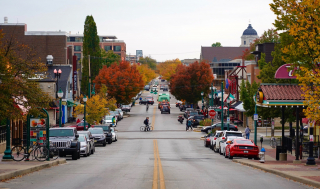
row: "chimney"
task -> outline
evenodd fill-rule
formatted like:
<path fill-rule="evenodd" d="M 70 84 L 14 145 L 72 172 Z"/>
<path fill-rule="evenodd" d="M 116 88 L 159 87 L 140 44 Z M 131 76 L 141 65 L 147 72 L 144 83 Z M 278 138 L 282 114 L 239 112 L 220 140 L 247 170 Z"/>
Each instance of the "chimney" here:
<path fill-rule="evenodd" d="M 8 23 L 8 17 L 4 17 L 4 23 Z"/>

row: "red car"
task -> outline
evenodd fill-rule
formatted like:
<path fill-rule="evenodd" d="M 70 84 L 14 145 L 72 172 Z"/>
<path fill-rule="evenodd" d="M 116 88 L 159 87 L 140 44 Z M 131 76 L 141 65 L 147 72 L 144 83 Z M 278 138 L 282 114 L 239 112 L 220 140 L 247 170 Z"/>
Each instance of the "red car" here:
<path fill-rule="evenodd" d="M 69 126 L 67 127 L 74 127 L 78 130 L 76 131 L 83 131 L 84 129 L 84 122 L 81 122 L 75 125 Z M 86 121 L 86 131 L 88 128 L 88 124 Z"/>
<path fill-rule="evenodd" d="M 228 141 L 228 145 L 226 146 L 225 153 L 225 158 L 233 159 L 233 157 L 247 157 L 250 159 L 255 158 L 253 159 L 257 160 L 259 159 L 258 152 L 259 154 L 259 150 L 258 146 L 256 146 L 252 140 L 244 139 L 235 139 L 232 141 Z"/>

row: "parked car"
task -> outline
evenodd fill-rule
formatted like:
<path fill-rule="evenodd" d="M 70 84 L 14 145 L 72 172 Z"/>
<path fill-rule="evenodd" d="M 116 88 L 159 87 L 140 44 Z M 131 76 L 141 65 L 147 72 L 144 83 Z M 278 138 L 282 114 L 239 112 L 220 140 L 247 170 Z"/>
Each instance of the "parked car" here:
<path fill-rule="evenodd" d="M 164 86 L 163 84 L 160 84 L 160 90 L 162 90 Z"/>
<path fill-rule="evenodd" d="M 233 141 L 235 139 L 245 139 L 244 137 L 232 136 L 228 136 L 225 141 L 221 141 L 220 143 L 220 147 L 219 151 L 220 155 L 224 155 L 226 158 L 225 153 L 225 149 L 226 147 L 229 142 L 229 141 Z"/>
<path fill-rule="evenodd" d="M 102 123 L 102 124 L 116 127 L 117 125 L 117 123 L 113 123 L 112 120 L 112 119 L 116 117 L 114 116 L 112 116 L 108 115 L 104 117 Z"/>
<path fill-rule="evenodd" d="M 108 144 L 111 144 L 113 140 L 112 139 L 111 127 L 112 129 L 113 127 L 108 126 L 110 125 L 94 125 L 93 128 L 102 128 L 106 138 L 106 142 L 107 140 Z"/>
<path fill-rule="evenodd" d="M 147 96 L 146 99 L 148 101 L 148 105 L 149 104 L 153 105 L 154 104 L 154 100 L 152 96 Z"/>
<path fill-rule="evenodd" d="M 151 90 L 150 89 L 150 86 L 148 85 L 147 85 L 143 88 L 147 91 Z"/>
<path fill-rule="evenodd" d="M 210 146 L 210 142 L 211 136 L 214 134 L 211 133 L 204 136 L 204 145 L 205 147 L 209 147 Z"/>
<path fill-rule="evenodd" d="M 187 106 L 186 105 L 182 105 L 182 103 L 179 107 L 180 111 L 182 112 L 186 110 Z"/>
<path fill-rule="evenodd" d="M 116 122 L 117 124 L 119 120 L 120 122 L 120 113 L 117 111 L 109 111 L 109 115 L 114 116 L 115 116 L 116 120 Z"/>
<path fill-rule="evenodd" d="M 116 110 L 119 114 L 121 121 L 123 118 L 123 111 L 120 109 L 115 109 L 115 112 Z"/>
<path fill-rule="evenodd" d="M 201 132 L 203 132 L 207 133 L 213 129 L 220 130 L 221 130 L 221 123 L 217 123 L 215 124 L 210 126 L 202 127 Z M 238 127 L 235 125 L 229 124 L 229 130 L 232 131 L 238 131 Z M 224 123 L 224 130 L 227 130 L 227 125 L 228 124 Z"/>
<path fill-rule="evenodd" d="M 73 160 L 81 159 L 80 158 L 80 143 L 78 140 L 79 135 L 77 132 L 76 128 L 66 127 L 61 127 L 57 128 L 50 128 L 49 137 L 50 144 L 51 144 L 57 147 L 59 151 L 59 157 L 63 157 L 67 155 L 71 155 Z"/>
<path fill-rule="evenodd" d="M 195 127 L 197 127 L 200 123 L 200 121 L 204 120 L 204 116 L 202 115 L 195 115 L 193 116 L 189 116 L 189 118 L 190 118 L 192 122 L 192 126 Z"/>
<path fill-rule="evenodd" d="M 169 88 L 168 85 L 166 85 L 163 87 L 163 91 L 168 91 Z"/>
<path fill-rule="evenodd" d="M 79 138 L 78 139 L 80 143 L 80 154 L 84 156 L 85 157 L 90 156 L 91 152 L 90 154 L 90 145 L 85 135 L 83 134 L 79 134 Z"/>
<path fill-rule="evenodd" d="M 195 111 L 194 110 L 193 108 L 186 108 L 184 115 L 185 118 L 188 118 L 191 111 Z"/>
<path fill-rule="evenodd" d="M 243 135 L 241 131 L 224 131 L 220 133 L 218 139 L 217 137 L 216 142 L 214 146 L 213 147 L 214 152 L 220 152 L 220 144 L 222 143 L 219 143 L 226 140 L 228 136 L 231 136 L 242 137 Z"/>
<path fill-rule="evenodd" d="M 180 107 L 180 106 L 182 103 L 182 101 L 177 101 L 176 103 L 176 107 Z"/>
<path fill-rule="evenodd" d="M 95 150 L 95 147 L 94 138 L 91 133 L 90 131 L 78 131 L 78 134 L 82 134 L 86 135 L 86 137 L 90 145 L 90 150 L 91 154 L 94 154 Z"/>
<path fill-rule="evenodd" d="M 210 140 L 210 149 L 213 150 L 213 146 L 215 145 L 216 140 L 219 136 L 221 132 L 224 132 L 222 131 L 215 131 L 213 135 L 211 135 Z"/>
<path fill-rule="evenodd" d="M 131 106 L 129 105 L 122 105 L 121 110 L 122 108 L 122 111 L 126 112 L 130 112 L 131 110 Z"/>
<path fill-rule="evenodd" d="M 77 131 L 83 131 L 84 129 L 84 122 L 79 122 L 81 123 L 78 123 L 74 125 L 69 126 L 67 127 L 72 127 L 76 128 Z M 88 124 L 86 121 L 86 131 L 88 128 Z"/>
<path fill-rule="evenodd" d="M 148 102 L 149 101 L 145 98 L 143 98 L 143 99 L 139 101 L 140 106 L 141 104 L 146 105 Z"/>
<path fill-rule="evenodd" d="M 111 129 L 112 137 L 112 141 L 115 142 L 118 140 L 117 131 L 114 131 L 116 130 L 112 127 L 109 129 Z"/>
<path fill-rule="evenodd" d="M 160 111 L 161 109 L 161 114 L 166 113 L 164 112 L 168 112 L 170 115 L 170 106 L 166 105 L 162 105 Z"/>
<path fill-rule="evenodd" d="M 106 138 L 102 128 L 94 128 L 94 126 L 90 128 L 89 129 L 89 130 L 92 134 L 93 135 L 95 144 L 103 144 L 101 145 L 106 146 Z"/>
<path fill-rule="evenodd" d="M 257 147 L 252 140 L 244 139 L 235 139 L 232 141 L 230 141 L 226 147 L 225 151 L 225 157 L 228 157 L 229 159 L 233 159 L 233 157 L 247 157 L 250 159 L 254 158 L 255 160 L 259 160 L 259 155 L 258 157 L 259 151 L 258 145 Z"/>

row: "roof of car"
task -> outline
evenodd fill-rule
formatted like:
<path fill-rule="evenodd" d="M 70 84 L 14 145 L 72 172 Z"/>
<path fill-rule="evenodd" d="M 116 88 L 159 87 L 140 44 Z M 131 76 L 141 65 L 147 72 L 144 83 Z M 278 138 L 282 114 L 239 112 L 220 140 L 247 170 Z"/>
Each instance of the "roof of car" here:
<path fill-rule="evenodd" d="M 89 130 L 101 129 L 103 128 L 89 128 Z"/>
<path fill-rule="evenodd" d="M 76 130 L 76 128 L 74 127 L 58 127 L 56 128 L 50 128 L 50 130 L 54 130 L 65 129 L 71 129 Z"/>
<path fill-rule="evenodd" d="M 239 133 L 243 133 L 240 131 L 229 131 L 225 130 L 222 132 L 226 132 Z"/>

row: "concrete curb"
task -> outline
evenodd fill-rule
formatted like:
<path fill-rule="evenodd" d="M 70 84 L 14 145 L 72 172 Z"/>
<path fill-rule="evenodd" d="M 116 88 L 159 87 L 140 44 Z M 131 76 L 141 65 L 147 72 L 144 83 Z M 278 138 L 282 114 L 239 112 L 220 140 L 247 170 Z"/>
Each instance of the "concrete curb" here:
<path fill-rule="evenodd" d="M 51 167 L 55 165 L 62 164 L 66 163 L 66 159 L 60 159 L 58 160 L 49 162 L 45 164 L 38 165 L 33 167 L 26 168 L 24 169 L 11 171 L 7 173 L 4 173 L 0 174 L 0 182 L 7 179 L 11 179 L 11 178 L 23 175 L 30 173 L 47 168 Z"/>
<path fill-rule="evenodd" d="M 271 173 L 282 177 L 285 178 L 291 179 L 291 180 L 299 182 L 304 184 L 313 186 L 314 187 L 320 188 L 320 183 L 306 178 L 299 177 L 297 176 L 291 175 L 287 173 L 276 170 L 271 169 L 259 166 L 254 164 L 249 164 L 251 163 L 244 162 L 240 160 L 233 159 L 233 162 L 239 163 L 245 165 L 255 168 Z"/>

